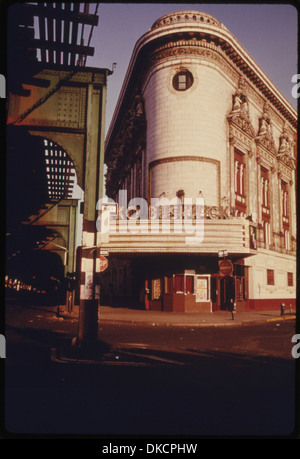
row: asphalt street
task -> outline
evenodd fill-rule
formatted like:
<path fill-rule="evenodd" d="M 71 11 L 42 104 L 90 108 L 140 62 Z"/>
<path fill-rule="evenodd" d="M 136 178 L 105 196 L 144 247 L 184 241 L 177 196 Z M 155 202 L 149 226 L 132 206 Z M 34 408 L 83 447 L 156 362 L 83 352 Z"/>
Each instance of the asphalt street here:
<path fill-rule="evenodd" d="M 77 332 L 77 319 L 57 317 L 53 308 L 33 306 L 20 306 L 10 303 L 6 309 L 6 334 L 7 348 L 5 364 L 5 427 L 8 434 L 47 435 L 146 436 L 206 437 L 217 436 L 237 436 L 280 437 L 293 434 L 297 421 L 296 386 L 296 360 L 291 355 L 291 339 L 295 332 L 295 320 L 276 321 L 221 327 L 212 326 L 202 327 L 161 325 L 99 321 L 99 343 L 89 350 L 75 351 L 71 343 Z"/>

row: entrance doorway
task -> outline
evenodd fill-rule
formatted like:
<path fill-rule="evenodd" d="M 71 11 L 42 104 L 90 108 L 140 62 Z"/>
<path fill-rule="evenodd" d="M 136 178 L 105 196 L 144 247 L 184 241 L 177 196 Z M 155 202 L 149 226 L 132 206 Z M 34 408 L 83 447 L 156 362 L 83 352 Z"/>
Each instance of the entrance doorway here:
<path fill-rule="evenodd" d="M 226 276 L 228 277 L 220 278 L 220 295 L 219 299 L 220 305 L 220 310 L 228 310 L 235 299 L 235 284 L 234 277 L 232 277 Z"/>
<path fill-rule="evenodd" d="M 223 277 L 221 276 L 211 276 L 211 290 L 212 310 L 217 311 L 219 310 L 224 311 L 229 309 L 233 301 L 235 301 L 235 281 L 234 277 L 230 276 Z"/>

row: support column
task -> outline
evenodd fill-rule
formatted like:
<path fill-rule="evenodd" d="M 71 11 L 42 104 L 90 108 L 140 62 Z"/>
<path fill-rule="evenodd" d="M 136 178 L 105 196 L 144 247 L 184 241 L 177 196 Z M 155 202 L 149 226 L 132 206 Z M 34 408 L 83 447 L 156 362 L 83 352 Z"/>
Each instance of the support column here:
<path fill-rule="evenodd" d="M 106 97 L 105 86 L 94 84 L 90 84 L 88 88 L 87 113 L 86 121 L 87 127 L 87 131 L 85 155 L 84 198 L 83 227 L 81 257 L 80 296 L 78 337 L 77 340 L 79 344 L 86 344 L 97 341 L 98 335 L 98 316 L 99 294 L 99 276 L 97 273 L 97 255 L 99 258 L 99 252 L 96 248 L 97 242 L 97 232 L 96 224 L 97 216 L 96 205 L 98 201 L 102 196 L 103 178 L 104 144 L 104 120 Z"/>

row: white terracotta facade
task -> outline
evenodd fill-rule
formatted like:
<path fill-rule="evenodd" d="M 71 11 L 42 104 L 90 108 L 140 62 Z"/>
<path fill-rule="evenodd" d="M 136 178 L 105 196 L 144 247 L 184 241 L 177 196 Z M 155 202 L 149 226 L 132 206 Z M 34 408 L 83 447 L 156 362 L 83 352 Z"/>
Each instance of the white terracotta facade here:
<path fill-rule="evenodd" d="M 138 301 L 142 307 L 173 311 L 213 311 L 229 309 L 234 302 L 239 310 L 280 308 L 282 302 L 295 309 L 296 264 L 296 210 L 295 187 L 297 113 L 226 27 L 214 18 L 206 14 L 192 11 L 185 11 L 164 16 L 155 22 L 150 30 L 142 36 L 135 46 L 106 141 L 105 159 L 108 170 L 106 178 L 107 195 L 118 204 L 116 218 L 117 226 L 108 233 L 98 233 L 98 243 L 109 252 L 110 269 L 102 277 L 102 290 L 108 299 Z M 199 244 L 187 244 L 184 235 L 176 232 L 173 217 L 169 233 L 151 233 L 151 199 L 192 199 L 194 204 L 200 196 L 204 200 L 204 235 Z M 148 205 L 148 213 L 136 222 L 136 232 L 123 230 L 131 215 L 123 212 L 124 203 L 117 200 L 121 189 L 127 191 L 127 206 L 132 198 L 144 198 Z M 218 270 L 223 250 L 233 269 L 227 277 Z M 191 212 L 195 219 L 195 207 L 191 207 Z M 164 217 L 160 215 L 160 226 Z"/>

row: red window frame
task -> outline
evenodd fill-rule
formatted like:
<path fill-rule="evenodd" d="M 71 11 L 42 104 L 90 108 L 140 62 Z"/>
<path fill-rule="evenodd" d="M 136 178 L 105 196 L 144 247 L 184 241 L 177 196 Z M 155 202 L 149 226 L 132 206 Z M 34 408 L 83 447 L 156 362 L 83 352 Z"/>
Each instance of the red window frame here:
<path fill-rule="evenodd" d="M 275 285 L 274 270 L 271 269 L 267 269 L 267 285 Z"/>
<path fill-rule="evenodd" d="M 234 159 L 235 181 L 235 206 L 238 212 L 242 213 L 246 213 L 246 168 L 245 157 L 239 150 L 235 149 L 234 152 Z"/>

